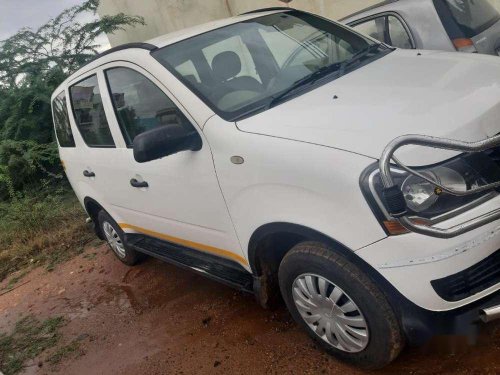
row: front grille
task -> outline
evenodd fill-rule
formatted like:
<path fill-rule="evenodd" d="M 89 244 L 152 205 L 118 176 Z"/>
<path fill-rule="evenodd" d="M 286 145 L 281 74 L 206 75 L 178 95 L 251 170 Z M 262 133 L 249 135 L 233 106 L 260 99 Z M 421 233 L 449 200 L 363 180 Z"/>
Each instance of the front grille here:
<path fill-rule="evenodd" d="M 450 301 L 457 301 L 466 298 L 482 291 L 500 282 L 500 250 L 497 251 L 481 261 L 470 267 L 458 273 L 448 276 L 444 278 L 431 281 L 432 286 L 438 295 L 445 300 Z"/>

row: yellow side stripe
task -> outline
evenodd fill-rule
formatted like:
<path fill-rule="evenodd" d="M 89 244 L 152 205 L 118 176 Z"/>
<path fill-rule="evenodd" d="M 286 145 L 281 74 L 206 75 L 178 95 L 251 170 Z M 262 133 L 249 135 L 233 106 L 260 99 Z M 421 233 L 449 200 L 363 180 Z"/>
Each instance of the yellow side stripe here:
<path fill-rule="evenodd" d="M 123 223 L 119 223 L 120 228 L 124 230 L 127 229 L 133 230 L 137 232 L 161 239 L 180 245 L 210 253 L 230 259 L 231 259 L 245 266 L 248 266 L 248 261 L 244 258 L 230 251 L 221 249 L 207 245 L 183 239 L 168 235 L 143 228 L 129 224 Z"/>

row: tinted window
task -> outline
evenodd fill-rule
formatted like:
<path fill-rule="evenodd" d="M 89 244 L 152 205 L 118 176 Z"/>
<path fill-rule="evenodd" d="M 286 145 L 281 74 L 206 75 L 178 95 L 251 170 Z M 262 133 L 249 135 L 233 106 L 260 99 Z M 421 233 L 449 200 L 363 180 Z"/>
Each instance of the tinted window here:
<path fill-rule="evenodd" d="M 67 109 L 65 92 L 61 92 L 52 102 L 53 117 L 57 139 L 61 147 L 75 147 L 75 144 L 70 125 Z"/>
<path fill-rule="evenodd" d="M 160 49 L 152 53 L 163 65 L 179 78 L 217 113 L 226 120 L 231 121 L 267 109 L 274 98 L 292 87 L 296 82 L 313 74 L 324 67 L 337 66 L 337 71 L 328 71 L 333 80 L 336 74 L 346 74 L 357 68 L 359 64 L 347 69 L 340 69 L 340 63 L 346 61 L 356 53 L 374 44 L 371 40 L 351 31 L 340 25 L 315 16 L 296 11 L 291 11 L 259 17 L 207 32 Z M 367 63 L 377 55 L 383 55 L 383 51 L 371 49 L 372 53 L 363 58 L 363 63 Z M 184 64 L 191 60 L 194 65 Z M 197 74 L 191 70 L 196 66 Z"/>
<path fill-rule="evenodd" d="M 452 39 L 462 37 L 471 38 L 481 33 L 500 20 L 500 14 L 491 3 L 489 0 L 435 0 L 436 8 L 448 33 Z"/>
<path fill-rule="evenodd" d="M 72 106 L 76 123 L 84 140 L 88 146 L 95 147 L 113 147 L 114 143 L 105 114 L 96 74 L 77 83 L 70 88 L 70 94 Z"/>
<path fill-rule="evenodd" d="M 106 70 L 106 75 L 111 94 L 113 104 L 118 121 L 127 145 L 131 146 L 135 137 L 140 134 L 155 127 L 175 124 L 192 128 L 191 123 L 168 97 L 153 83 L 147 78 L 141 74 L 131 69 L 121 67 Z"/>

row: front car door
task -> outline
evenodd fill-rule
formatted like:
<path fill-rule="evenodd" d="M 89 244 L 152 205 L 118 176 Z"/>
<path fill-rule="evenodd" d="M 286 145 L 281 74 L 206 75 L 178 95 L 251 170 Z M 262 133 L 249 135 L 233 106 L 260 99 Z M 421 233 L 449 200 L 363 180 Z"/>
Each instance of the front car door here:
<path fill-rule="evenodd" d="M 108 89 L 102 95 L 110 125 L 120 133 L 123 146 L 115 149 L 113 177 L 113 183 L 108 186 L 110 190 L 109 201 L 121 228 L 127 232 L 139 232 L 177 244 L 203 251 L 235 261 L 247 268 L 248 264 L 243 255 L 216 176 L 210 147 L 199 127 L 189 114 L 168 90 L 148 72 L 134 64 L 121 61 L 104 65 L 100 71 Z M 177 125 L 196 129 L 201 137 L 203 144 L 200 151 L 185 151 L 156 160 L 138 164 L 134 158 L 132 146 L 134 138 L 139 134 L 155 127 Z"/>

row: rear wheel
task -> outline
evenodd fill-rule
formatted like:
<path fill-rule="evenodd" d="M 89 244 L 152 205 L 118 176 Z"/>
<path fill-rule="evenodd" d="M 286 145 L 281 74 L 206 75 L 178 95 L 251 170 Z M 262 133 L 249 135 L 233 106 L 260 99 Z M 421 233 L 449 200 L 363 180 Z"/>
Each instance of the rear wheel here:
<path fill-rule="evenodd" d="M 110 247 L 118 259 L 125 264 L 132 266 L 138 263 L 144 256 L 143 254 L 129 248 L 124 242 L 124 233 L 115 221 L 105 211 L 101 210 L 98 215 L 98 219 L 101 230 L 105 237 Z"/>
<path fill-rule="evenodd" d="M 383 294 L 371 280 L 353 264 L 321 243 L 305 242 L 295 246 L 282 260 L 279 271 L 280 290 L 290 312 L 294 318 L 323 349 L 340 359 L 363 368 L 374 369 L 385 366 L 397 357 L 404 345 L 403 336 L 394 312 Z"/>

